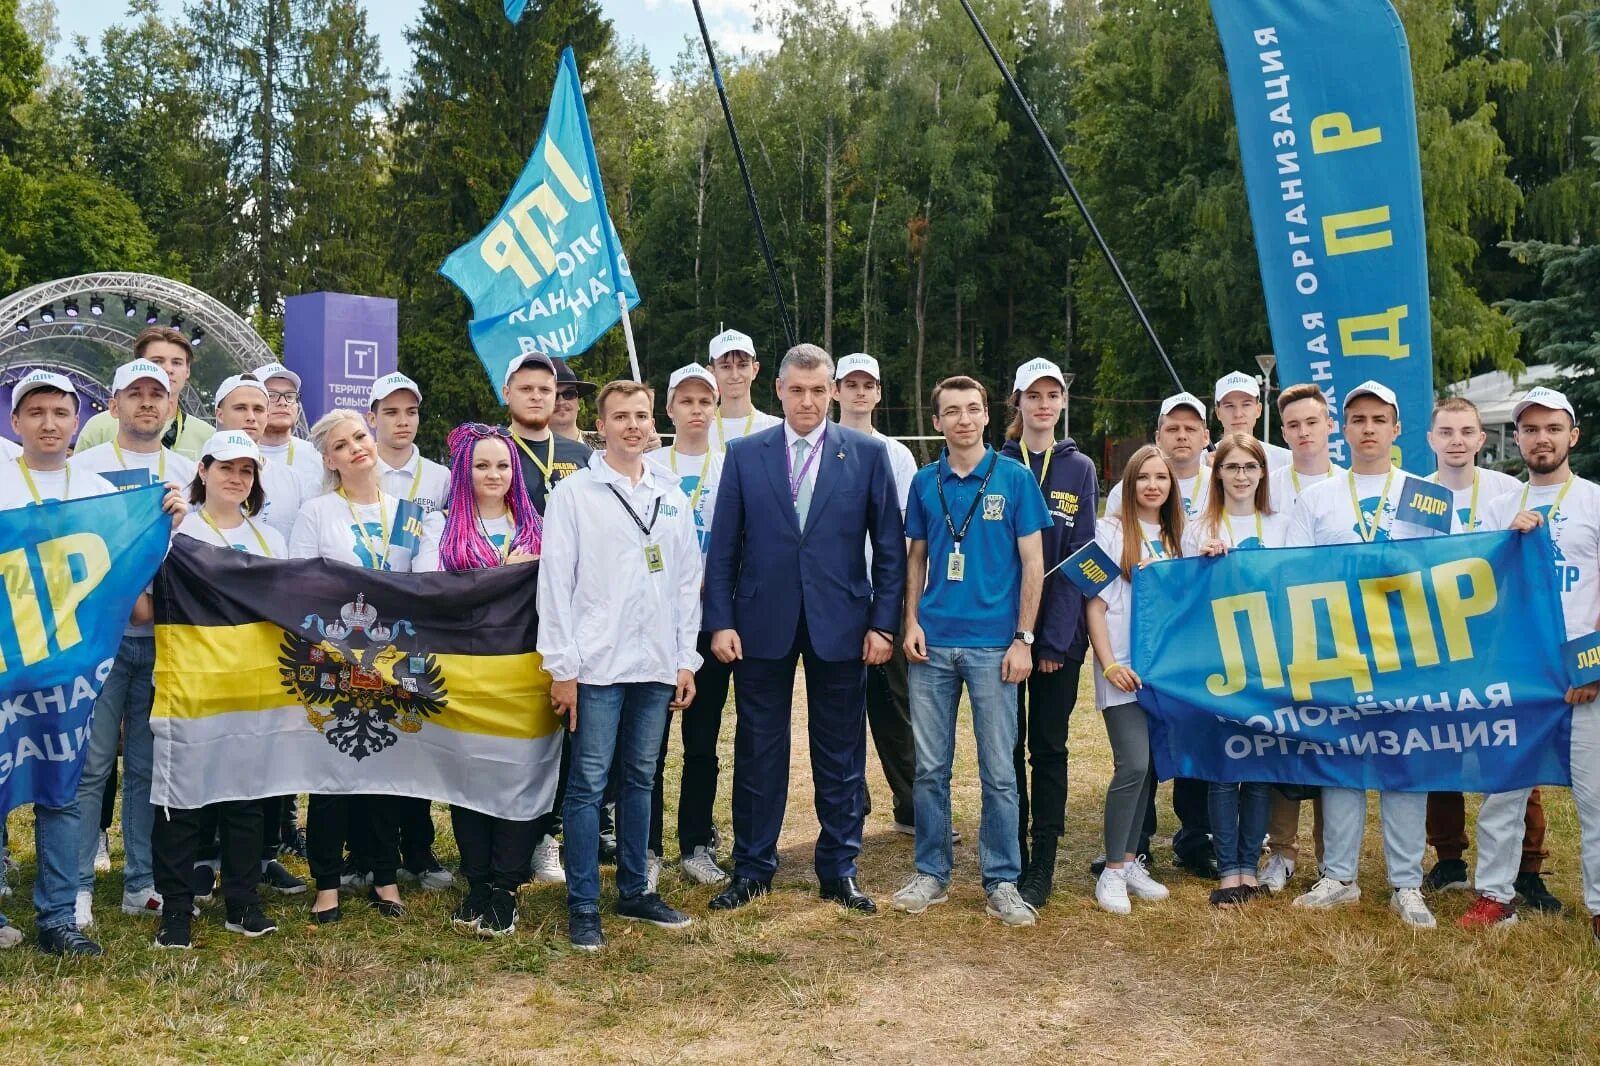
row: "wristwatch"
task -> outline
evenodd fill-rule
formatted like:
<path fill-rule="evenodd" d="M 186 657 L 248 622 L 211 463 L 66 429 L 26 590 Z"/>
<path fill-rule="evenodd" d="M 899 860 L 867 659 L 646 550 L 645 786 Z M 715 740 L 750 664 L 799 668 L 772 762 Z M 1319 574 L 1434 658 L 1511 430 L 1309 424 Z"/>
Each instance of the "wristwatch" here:
<path fill-rule="evenodd" d="M 1014 640 L 1020 640 L 1027 646 L 1031 647 L 1034 643 L 1035 638 L 1033 632 L 1029 630 L 1019 630 L 1014 635 Z"/>

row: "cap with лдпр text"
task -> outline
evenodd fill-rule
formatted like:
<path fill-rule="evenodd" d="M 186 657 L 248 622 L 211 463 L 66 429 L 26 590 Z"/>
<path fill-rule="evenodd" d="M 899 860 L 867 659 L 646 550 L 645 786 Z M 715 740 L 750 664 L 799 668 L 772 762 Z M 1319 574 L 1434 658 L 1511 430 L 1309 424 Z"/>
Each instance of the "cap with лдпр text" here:
<path fill-rule="evenodd" d="M 1379 382 L 1370 379 L 1359 384 L 1347 392 L 1340 409 L 1347 409 L 1352 401 L 1361 396 L 1371 396 L 1398 410 L 1397 400 L 1394 392 Z"/>
<path fill-rule="evenodd" d="M 1216 381 L 1214 393 L 1214 401 L 1219 402 L 1228 394 L 1232 392 L 1242 392 L 1253 398 L 1259 399 L 1261 392 L 1259 383 L 1253 376 L 1237 371 L 1229 373 Z"/>
<path fill-rule="evenodd" d="M 667 399 L 670 404 L 673 395 L 677 388 L 685 382 L 690 380 L 702 382 L 709 388 L 714 398 L 718 393 L 717 383 L 714 376 L 698 364 L 691 363 L 676 370 L 670 375 L 667 390 Z"/>
<path fill-rule="evenodd" d="M 219 385 L 216 391 L 214 401 L 216 407 L 220 408 L 230 394 L 240 388 L 250 388 L 258 391 L 267 399 L 271 400 L 266 387 L 262 381 L 242 375 L 231 375 L 223 380 Z"/>
<path fill-rule="evenodd" d="M 201 458 L 219 461 L 227 461 L 242 458 L 250 458 L 259 467 L 264 464 L 258 446 L 248 435 L 240 431 L 231 430 L 217 432 L 208 439 L 199 452 Z"/>
<path fill-rule="evenodd" d="M 420 404 L 423 395 L 416 382 L 402 373 L 392 372 L 378 379 L 371 388 L 368 399 L 368 409 L 374 408 L 379 402 L 395 392 L 405 390 L 415 394 Z"/>
<path fill-rule="evenodd" d="M 881 381 L 881 374 L 879 362 L 875 357 L 865 353 L 854 353 L 846 356 L 837 363 L 835 371 L 835 380 L 842 381 L 849 373 L 859 372 L 866 373 L 876 381 Z"/>
<path fill-rule="evenodd" d="M 1513 424 L 1517 421 L 1525 409 L 1532 406 L 1539 406 L 1555 410 L 1565 411 L 1576 425 L 1576 416 L 1574 407 L 1564 393 L 1541 385 L 1530 390 L 1515 405 L 1512 412 Z"/>
<path fill-rule="evenodd" d="M 731 352 L 743 352 L 755 359 L 755 346 L 753 340 L 747 335 L 736 330 L 728 329 L 712 338 L 708 345 L 709 361 L 714 363 L 720 357 Z"/>
<path fill-rule="evenodd" d="M 526 352 L 513 358 L 508 365 L 503 377 L 502 390 L 508 388 L 513 377 L 518 371 L 528 368 L 542 369 L 550 373 L 553 377 L 557 377 L 557 371 L 553 361 L 549 356 L 539 352 Z"/>
<path fill-rule="evenodd" d="M 148 379 L 156 381 L 170 393 L 170 379 L 165 370 L 152 362 L 142 359 L 136 359 L 118 367 L 113 378 L 112 394 L 121 392 L 139 380 Z"/>
<path fill-rule="evenodd" d="M 1186 407 L 1196 411 L 1203 423 L 1206 418 L 1206 408 L 1204 404 L 1199 398 L 1188 392 L 1181 392 L 1167 397 L 1162 401 L 1159 411 L 1159 416 L 1163 418 L 1179 407 Z"/>
<path fill-rule="evenodd" d="M 1066 388 L 1066 379 L 1059 366 L 1050 360 L 1041 357 L 1027 361 L 1017 369 L 1014 380 L 1013 391 L 1019 393 L 1024 392 L 1039 380 L 1045 378 L 1052 378 Z"/>
<path fill-rule="evenodd" d="M 23 399 L 30 393 L 39 389 L 48 388 L 66 393 L 77 399 L 78 395 L 74 386 L 65 376 L 41 369 L 37 369 L 30 372 L 13 386 L 11 410 L 15 414 Z"/>
<path fill-rule="evenodd" d="M 302 386 L 302 380 L 300 376 L 281 363 L 275 362 L 262 365 L 251 372 L 259 381 L 266 382 L 273 378 L 281 377 L 291 381 L 298 391 Z"/>

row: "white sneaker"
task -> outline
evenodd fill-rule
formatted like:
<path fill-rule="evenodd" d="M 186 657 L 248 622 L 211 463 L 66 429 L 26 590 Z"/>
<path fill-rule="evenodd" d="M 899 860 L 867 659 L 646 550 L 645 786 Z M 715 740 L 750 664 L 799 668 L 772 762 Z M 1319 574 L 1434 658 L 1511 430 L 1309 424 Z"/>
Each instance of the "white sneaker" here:
<path fill-rule="evenodd" d="M 0 927 L 0 949 L 8 949 L 17 947 L 24 941 L 24 934 L 14 926 L 7 924 Z"/>
<path fill-rule="evenodd" d="M 1128 894 L 1135 898 L 1150 901 L 1160 901 L 1169 898 L 1170 893 L 1167 887 L 1154 880 L 1140 859 L 1136 858 L 1131 862 L 1125 863 L 1122 871 Z"/>
<path fill-rule="evenodd" d="M 934 877 L 918 872 L 893 898 L 893 904 L 896 909 L 911 914 L 920 914 L 930 906 L 948 901 L 947 886 Z"/>
<path fill-rule="evenodd" d="M 566 883 L 566 877 L 560 858 L 559 845 L 553 836 L 546 834 L 534 850 L 533 859 L 534 883 Z"/>
<path fill-rule="evenodd" d="M 1327 909 L 1335 906 L 1360 901 L 1360 887 L 1353 882 L 1346 884 L 1334 878 L 1322 877 L 1305 893 L 1292 901 L 1294 906 L 1311 909 Z"/>
<path fill-rule="evenodd" d="M 986 914 L 999 919 L 1008 926 L 1017 927 L 1033 926 L 1037 924 L 1037 910 L 1022 899 L 1016 885 L 1012 882 L 1000 882 L 987 895 Z"/>
<path fill-rule="evenodd" d="M 647 850 L 646 882 L 647 880 L 646 894 L 658 894 L 659 879 L 662 869 L 662 862 L 653 850 Z"/>
<path fill-rule="evenodd" d="M 109 851 L 109 841 L 107 831 L 101 830 L 98 836 L 97 848 L 93 866 L 94 870 L 98 873 L 108 873 L 111 869 L 111 861 Z"/>
<path fill-rule="evenodd" d="M 124 914 L 136 916 L 160 917 L 162 909 L 162 897 L 152 889 L 135 892 L 123 892 L 121 908 Z"/>
<path fill-rule="evenodd" d="M 1394 889 L 1389 906 L 1403 922 L 1417 928 L 1431 929 L 1436 927 L 1436 919 L 1428 908 L 1420 889 L 1414 888 Z"/>
<path fill-rule="evenodd" d="M 1103 909 L 1113 914 L 1126 915 L 1131 913 L 1131 905 L 1124 873 L 1126 866 L 1120 869 L 1108 867 L 1103 870 L 1097 882 L 1095 892 L 1096 903 Z"/>
<path fill-rule="evenodd" d="M 93 925 L 92 904 L 92 892 L 85 890 L 79 890 L 75 896 L 74 919 L 74 924 L 80 931 L 88 929 Z"/>
<path fill-rule="evenodd" d="M 1282 891 L 1293 876 L 1296 868 L 1296 862 L 1274 852 L 1269 858 L 1259 878 L 1259 883 L 1275 894 Z"/>
<path fill-rule="evenodd" d="M 729 881 L 729 876 L 718 864 L 714 853 L 705 846 L 695 846 L 688 857 L 684 858 L 681 865 L 684 875 L 692 882 L 703 885 L 720 885 Z"/>

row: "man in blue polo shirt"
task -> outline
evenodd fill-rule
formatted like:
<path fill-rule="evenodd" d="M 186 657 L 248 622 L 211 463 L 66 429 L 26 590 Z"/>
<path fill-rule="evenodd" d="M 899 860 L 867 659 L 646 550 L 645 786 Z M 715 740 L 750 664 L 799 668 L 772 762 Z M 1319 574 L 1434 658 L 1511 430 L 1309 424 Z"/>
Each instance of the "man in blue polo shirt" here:
<path fill-rule="evenodd" d="M 982 787 L 979 851 L 988 914 L 1011 926 L 1035 925 L 1037 912 L 1020 897 L 1019 801 L 1012 753 L 1017 733 L 1017 686 L 1031 673 L 1034 624 L 1043 584 L 1042 532 L 1052 522 L 1039 488 L 1027 468 L 994 452 L 985 442 L 989 404 L 984 386 L 967 376 L 947 378 L 932 390 L 933 426 L 946 438 L 946 451 L 937 463 L 922 468 L 913 480 L 906 513 L 906 533 L 910 541 L 904 629 L 916 763 L 914 790 L 916 875 L 893 899 L 897 909 L 915 914 L 945 900 L 954 860 L 950 834 L 950 787 L 956 721 L 963 682 L 971 703 Z"/>

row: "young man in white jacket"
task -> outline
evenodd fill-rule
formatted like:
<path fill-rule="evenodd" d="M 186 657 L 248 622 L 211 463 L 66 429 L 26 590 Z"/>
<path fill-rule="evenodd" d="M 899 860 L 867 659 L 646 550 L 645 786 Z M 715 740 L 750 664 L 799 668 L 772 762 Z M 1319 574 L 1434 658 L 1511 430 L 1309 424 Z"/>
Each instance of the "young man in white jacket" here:
<path fill-rule="evenodd" d="M 652 390 L 634 381 L 612 381 L 600 391 L 597 408 L 608 446 L 583 469 L 556 484 L 546 507 L 538 594 L 540 655 L 552 679 L 551 702 L 571 732 L 572 755 L 564 806 L 570 941 L 579 950 L 597 951 L 605 945 L 599 914 L 599 808 L 613 759 L 619 759 L 617 915 L 666 928 L 686 928 L 691 920 L 648 889 L 646 852 L 655 764 L 671 711 L 686 708 L 693 699 L 701 609 L 702 560 L 689 503 L 672 472 L 644 462 L 644 448 L 654 433 Z"/>

